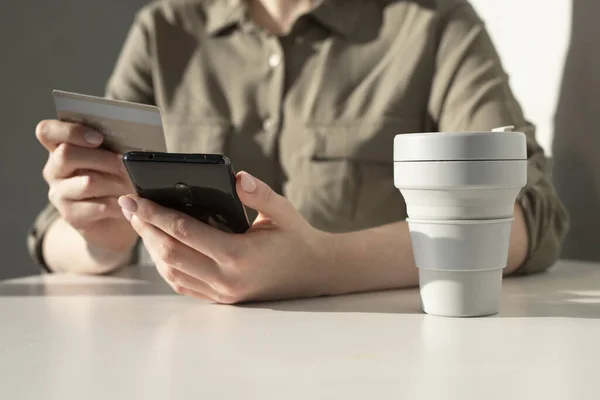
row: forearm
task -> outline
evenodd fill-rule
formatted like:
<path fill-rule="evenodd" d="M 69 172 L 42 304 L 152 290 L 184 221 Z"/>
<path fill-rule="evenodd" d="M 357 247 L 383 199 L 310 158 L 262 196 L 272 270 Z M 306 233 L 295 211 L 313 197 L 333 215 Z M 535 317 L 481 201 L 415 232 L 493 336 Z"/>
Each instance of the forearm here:
<path fill-rule="evenodd" d="M 363 291 L 410 287 L 418 285 L 418 270 L 415 264 L 407 221 L 402 221 L 395 223 L 361 231 L 334 235 L 332 250 L 334 263 L 333 267 L 339 274 L 339 278 L 332 283 L 332 294 L 336 294 Z M 510 241 L 508 260 L 505 274 L 512 273 L 521 266 L 526 258 L 528 249 L 528 239 L 527 230 L 521 208 L 517 204 L 515 212 Z"/>
<path fill-rule="evenodd" d="M 132 251 L 121 252 L 117 253 L 91 247 L 79 233 L 71 226 L 59 217 L 48 229 L 45 235 L 42 249 L 45 262 L 49 269 L 55 272 L 63 272 L 89 274 L 101 274 L 110 272 L 129 263 L 132 257 Z"/>
<path fill-rule="evenodd" d="M 394 223 L 360 231 L 338 234 L 334 235 L 332 249 L 333 269 L 340 275 L 331 280 L 332 294 L 337 294 L 364 291 L 411 287 L 418 284 L 418 271 L 415 265 L 407 221 Z"/>
<path fill-rule="evenodd" d="M 514 220 L 512 225 L 507 266 L 504 271 L 505 274 L 509 274 L 516 271 L 520 267 L 521 267 L 527 258 L 529 246 L 527 229 L 521 206 L 517 205 L 515 207 Z"/>

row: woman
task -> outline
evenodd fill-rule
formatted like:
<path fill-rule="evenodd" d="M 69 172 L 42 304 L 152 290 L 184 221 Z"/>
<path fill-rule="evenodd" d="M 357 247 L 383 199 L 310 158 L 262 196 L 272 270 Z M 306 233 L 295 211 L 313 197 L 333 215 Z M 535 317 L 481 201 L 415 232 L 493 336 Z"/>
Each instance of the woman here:
<path fill-rule="evenodd" d="M 56 121 L 42 121 L 36 129 L 38 139 L 51 153 L 43 174 L 50 187 L 50 205 L 40 216 L 30 238 L 30 249 L 48 270 L 103 273 L 135 261 L 143 246 L 137 245 L 139 237 L 162 275 L 178 293 L 228 303 L 250 300 L 309 296 L 411 286 L 417 283 L 403 199 L 393 184 L 391 141 L 395 134 L 425 131 L 472 131 L 513 124 L 528 135 L 529 179 L 517 202 L 506 273 L 531 273 L 546 269 L 557 259 L 567 225 L 567 216 L 548 179 L 544 154 L 512 93 L 498 57 L 483 24 L 467 1 L 403 1 L 331 0 L 319 2 L 296 0 L 171 1 L 156 2 L 139 12 L 107 88 L 108 97 L 157 105 L 162 109 L 169 151 L 226 153 L 238 170 L 237 187 L 241 200 L 258 215 L 250 232 L 244 235 L 227 234 L 135 196 L 117 154 L 98 149 L 103 137 L 85 127 Z"/>

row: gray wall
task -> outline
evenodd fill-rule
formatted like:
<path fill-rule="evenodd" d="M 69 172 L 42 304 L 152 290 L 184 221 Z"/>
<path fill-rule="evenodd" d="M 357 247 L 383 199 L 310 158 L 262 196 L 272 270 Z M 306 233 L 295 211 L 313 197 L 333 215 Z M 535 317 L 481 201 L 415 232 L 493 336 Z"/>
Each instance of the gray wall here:
<path fill-rule="evenodd" d="M 56 88 L 102 96 L 105 82 L 111 71 L 134 14 L 146 1 L 136 0 L 0 0 L 0 87 L 2 91 L 0 98 L 0 111 L 3 142 L 0 146 L 0 244 L 1 253 L 0 279 L 28 274 L 37 272 L 26 253 L 25 238 L 29 225 L 46 200 L 47 188 L 41 177 L 41 170 L 47 157 L 45 150 L 36 142 L 34 134 L 35 124 L 41 119 L 54 117 L 55 113 L 50 92 Z"/>
<path fill-rule="evenodd" d="M 556 114 L 556 131 L 554 135 L 554 179 L 557 190 L 571 214 L 571 230 L 568 235 L 563 253 L 563 257 L 594 261 L 600 261 L 600 128 L 600 74 L 600 49 L 598 17 L 600 13 L 600 3 L 596 0 L 573 0 L 572 27 L 571 41 L 565 66 L 560 98 Z"/>
<path fill-rule="evenodd" d="M 555 119 L 556 128 L 553 147 L 554 163 L 554 180 L 559 194 L 570 211 L 572 221 L 571 230 L 566 241 L 562 257 L 596 261 L 600 261 L 600 95 L 600 26 L 597 19 L 600 14 L 600 2 L 596 0 L 573 0 L 572 27 L 572 35 L 564 70 L 563 81 Z"/>

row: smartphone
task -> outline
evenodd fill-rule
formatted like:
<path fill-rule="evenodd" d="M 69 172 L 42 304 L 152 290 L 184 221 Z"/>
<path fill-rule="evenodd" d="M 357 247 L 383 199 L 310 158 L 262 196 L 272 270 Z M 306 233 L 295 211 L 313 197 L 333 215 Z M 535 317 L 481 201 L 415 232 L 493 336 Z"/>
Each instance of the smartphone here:
<path fill-rule="evenodd" d="M 207 224 L 227 232 L 240 233 L 246 232 L 250 226 L 245 209 L 236 192 L 235 175 L 230 160 L 225 156 L 214 154 L 190 154 L 134 151 L 124 154 L 123 159 L 124 164 L 139 196 L 155 202 L 161 205 L 187 214 Z"/>

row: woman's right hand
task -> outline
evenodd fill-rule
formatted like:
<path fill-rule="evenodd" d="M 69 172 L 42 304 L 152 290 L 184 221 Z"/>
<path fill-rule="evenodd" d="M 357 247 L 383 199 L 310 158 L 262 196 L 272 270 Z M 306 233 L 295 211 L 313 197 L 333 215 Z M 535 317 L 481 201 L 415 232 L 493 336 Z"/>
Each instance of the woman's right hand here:
<path fill-rule="evenodd" d="M 103 135 L 83 125 L 53 120 L 46 120 L 39 123 L 36 128 L 36 137 L 49 152 L 49 158 L 43 170 L 43 176 L 49 186 L 49 200 L 58 210 L 63 220 L 76 230 L 92 248 L 117 253 L 130 251 L 136 242 L 137 235 L 123 215 L 117 201 L 120 196 L 135 192 L 121 160 L 122 155 L 98 148 L 103 140 Z"/>

